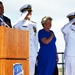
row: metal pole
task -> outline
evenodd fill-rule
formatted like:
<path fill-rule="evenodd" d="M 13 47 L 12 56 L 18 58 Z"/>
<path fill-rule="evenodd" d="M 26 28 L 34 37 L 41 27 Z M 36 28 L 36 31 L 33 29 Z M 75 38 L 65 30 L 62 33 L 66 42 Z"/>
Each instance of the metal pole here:
<path fill-rule="evenodd" d="M 63 52 L 62 55 L 62 75 L 64 75 L 64 61 Z"/>

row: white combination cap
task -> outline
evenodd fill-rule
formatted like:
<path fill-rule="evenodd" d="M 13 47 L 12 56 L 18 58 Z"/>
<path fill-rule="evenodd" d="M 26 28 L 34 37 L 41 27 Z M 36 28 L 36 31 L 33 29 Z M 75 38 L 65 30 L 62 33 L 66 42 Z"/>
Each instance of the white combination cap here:
<path fill-rule="evenodd" d="M 69 14 L 68 13 L 67 18 L 75 18 L 75 12 L 73 12 Z"/>
<path fill-rule="evenodd" d="M 22 12 L 26 11 L 32 11 L 32 6 L 29 4 L 27 4 L 25 5 L 20 8 L 20 12 L 24 13 Z"/>

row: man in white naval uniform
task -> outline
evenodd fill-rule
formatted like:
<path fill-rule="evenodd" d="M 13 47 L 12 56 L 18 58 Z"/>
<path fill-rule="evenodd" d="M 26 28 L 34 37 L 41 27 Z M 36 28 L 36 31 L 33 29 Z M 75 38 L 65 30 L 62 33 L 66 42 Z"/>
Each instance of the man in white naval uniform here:
<path fill-rule="evenodd" d="M 30 75 L 34 75 L 35 70 L 35 66 L 37 54 L 38 48 L 38 40 L 36 27 L 36 23 L 31 21 L 30 22 L 30 18 L 32 14 L 32 9 L 30 4 L 27 4 L 23 6 L 20 8 L 20 10 L 22 13 L 22 15 L 13 27 L 14 28 L 22 30 L 28 30 L 29 32 L 29 61 L 30 71 Z"/>
<path fill-rule="evenodd" d="M 64 75 L 75 75 L 75 12 L 72 12 L 74 13 L 69 13 L 71 14 L 67 15 L 68 20 L 69 18 L 69 23 L 68 23 L 61 29 L 63 34 L 64 34 L 65 44 L 65 72 L 66 74 Z"/>

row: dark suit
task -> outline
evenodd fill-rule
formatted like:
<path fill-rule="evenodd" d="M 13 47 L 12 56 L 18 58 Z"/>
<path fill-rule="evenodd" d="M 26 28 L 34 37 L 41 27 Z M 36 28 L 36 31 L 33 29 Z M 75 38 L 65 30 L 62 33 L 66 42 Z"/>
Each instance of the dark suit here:
<path fill-rule="evenodd" d="M 12 28 L 11 21 L 9 18 L 3 15 L 1 18 L 8 26 Z M 1 22 L 2 22 L 0 19 L 0 24 L 1 26 Z M 7 26 L 6 25 L 6 27 L 7 27 Z"/>
<path fill-rule="evenodd" d="M 8 26 L 12 28 L 11 21 L 9 18 L 3 15 L 4 21 Z"/>

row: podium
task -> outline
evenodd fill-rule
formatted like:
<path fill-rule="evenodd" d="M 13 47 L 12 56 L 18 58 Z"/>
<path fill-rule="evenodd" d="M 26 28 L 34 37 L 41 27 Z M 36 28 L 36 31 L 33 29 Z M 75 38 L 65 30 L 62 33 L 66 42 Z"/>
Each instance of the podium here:
<path fill-rule="evenodd" d="M 29 36 L 29 33 L 26 29 L 25 31 L 11 28 L 8 28 L 4 26 L 0 26 L 0 75 L 14 75 L 14 65 L 19 64 L 21 64 L 21 68 L 23 72 L 23 75 L 29 75 L 29 38 L 28 40 Z"/>

